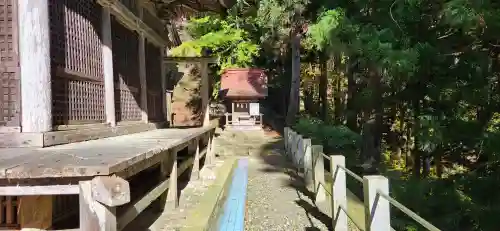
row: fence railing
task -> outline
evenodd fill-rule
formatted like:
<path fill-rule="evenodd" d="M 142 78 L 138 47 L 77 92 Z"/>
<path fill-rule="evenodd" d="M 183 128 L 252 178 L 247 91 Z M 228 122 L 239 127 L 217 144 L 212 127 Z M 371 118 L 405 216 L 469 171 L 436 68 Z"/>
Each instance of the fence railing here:
<path fill-rule="evenodd" d="M 439 229 L 397 201 L 393 198 L 389 196 L 389 181 L 387 177 L 380 175 L 371 175 L 362 177 L 350 170 L 345 165 L 346 161 L 344 155 L 327 155 L 323 153 L 323 146 L 319 145 L 312 145 L 311 139 L 305 138 L 301 135 L 290 128 L 285 127 L 284 132 L 284 141 L 286 155 L 303 175 L 307 187 L 314 192 L 315 198 L 315 203 L 330 201 L 332 214 L 330 214 L 332 221 L 332 226 L 335 231 L 348 231 L 348 219 L 361 230 L 372 231 L 389 231 L 393 230 L 391 226 L 391 218 L 390 213 L 391 205 L 407 215 L 425 228 L 431 231 L 441 231 Z M 346 174 L 362 184 L 364 197 L 364 224 L 357 223 L 348 212 Z M 325 174 L 332 178 L 332 184 L 327 186 L 325 178 Z M 324 160 L 329 161 L 330 167 L 326 173 Z"/>

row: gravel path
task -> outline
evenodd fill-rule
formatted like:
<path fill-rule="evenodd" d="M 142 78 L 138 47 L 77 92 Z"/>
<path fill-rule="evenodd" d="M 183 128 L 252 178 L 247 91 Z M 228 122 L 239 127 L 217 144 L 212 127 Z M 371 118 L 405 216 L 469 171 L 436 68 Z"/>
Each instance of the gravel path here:
<path fill-rule="evenodd" d="M 330 223 L 330 218 L 318 210 L 309 198 L 309 193 L 303 188 L 302 180 L 297 178 L 289 163 L 282 155 L 281 142 L 274 140 L 268 140 L 267 144 L 262 144 L 260 152 L 253 152 L 249 162 L 249 177 L 247 197 L 247 207 L 246 230 L 251 231 L 300 231 L 329 230 L 325 224 Z"/>
<path fill-rule="evenodd" d="M 224 131 L 216 140 L 216 153 L 222 156 L 249 156 L 249 164 L 247 202 L 247 209 L 245 229 L 249 231 L 306 231 L 331 230 L 331 217 L 325 214 L 331 214 L 330 202 L 320 203 L 320 209 L 311 201 L 312 193 L 305 189 L 302 178 L 298 177 L 291 163 L 283 156 L 283 143 L 276 133 L 270 132 L 255 132 L 250 131 L 240 132 L 232 132 Z M 349 210 L 363 206 L 361 202 L 349 200 Z M 359 231 L 350 220 L 349 223 L 349 231 Z"/>

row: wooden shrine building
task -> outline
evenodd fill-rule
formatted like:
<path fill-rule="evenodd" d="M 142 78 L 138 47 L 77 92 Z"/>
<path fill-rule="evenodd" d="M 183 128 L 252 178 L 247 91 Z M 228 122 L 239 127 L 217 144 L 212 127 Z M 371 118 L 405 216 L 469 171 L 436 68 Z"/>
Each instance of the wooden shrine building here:
<path fill-rule="evenodd" d="M 260 129 L 262 128 L 262 115 L 260 112 L 260 105 L 259 100 L 265 98 L 267 95 L 267 77 L 262 69 L 252 68 L 235 68 L 233 69 L 226 69 L 221 76 L 221 94 L 226 103 L 226 108 L 231 108 L 231 113 L 226 113 L 226 128 L 229 129 L 245 130 Z"/>

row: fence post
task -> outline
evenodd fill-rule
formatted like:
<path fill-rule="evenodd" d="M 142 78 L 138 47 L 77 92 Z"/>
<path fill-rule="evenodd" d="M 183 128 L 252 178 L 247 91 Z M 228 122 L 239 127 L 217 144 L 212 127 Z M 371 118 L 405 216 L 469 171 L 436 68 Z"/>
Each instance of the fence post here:
<path fill-rule="evenodd" d="M 297 149 L 296 147 L 295 161 L 294 160 L 295 166 L 299 169 L 303 166 L 300 166 L 300 160 L 303 156 L 304 154 L 303 143 L 303 139 L 302 135 L 298 134 L 297 137 L 297 145 L 296 143 Z"/>
<path fill-rule="evenodd" d="M 380 197 L 379 193 L 383 193 L 389 196 L 389 183 L 387 177 L 376 175 L 371 176 L 363 176 L 363 186 L 365 206 L 365 215 L 366 231 L 391 231 L 390 218 L 390 206 L 389 201 L 381 197 Z"/>
<path fill-rule="evenodd" d="M 325 182 L 324 159 L 323 154 L 322 156 L 323 150 L 323 146 L 321 145 L 312 145 L 312 154 L 313 172 L 313 177 L 314 187 L 313 191 L 315 194 L 315 203 L 320 202 L 322 202 L 326 200 Z"/>
<path fill-rule="evenodd" d="M 291 140 L 290 147 L 289 160 L 293 161 L 292 162 L 293 164 L 295 154 L 297 147 L 297 134 L 296 132 L 292 130 L 291 133 Z"/>
<path fill-rule="evenodd" d="M 311 139 L 303 139 L 302 146 L 303 154 L 303 160 L 304 176 L 305 184 L 307 189 L 312 189 L 314 186 L 313 180 L 313 176 L 312 153 L 311 147 L 312 143 Z"/>
<path fill-rule="evenodd" d="M 296 163 L 296 158 L 298 150 L 299 136 L 299 134 L 295 132 L 294 133 L 293 149 L 294 151 L 292 153 L 291 159 L 293 164 L 295 165 Z"/>
<path fill-rule="evenodd" d="M 330 169 L 332 177 L 332 201 L 331 199 L 332 206 L 333 228 L 336 231 L 347 231 L 348 229 L 347 216 L 346 211 L 341 210 L 341 207 L 347 210 L 347 201 L 346 192 L 347 188 L 346 181 L 346 175 L 345 170 L 338 166 L 345 167 L 345 157 L 342 155 L 330 155 Z"/>
<path fill-rule="evenodd" d="M 286 127 L 284 129 L 284 145 L 285 155 L 288 155 L 288 151 L 289 141 L 288 137 L 289 139 L 289 129 L 290 128 Z"/>
<path fill-rule="evenodd" d="M 288 141 L 289 139 L 288 150 L 288 156 L 287 156 L 290 161 L 293 153 L 294 148 L 293 150 L 295 135 L 295 134 L 293 130 L 291 129 L 289 130 L 289 134 Z"/>

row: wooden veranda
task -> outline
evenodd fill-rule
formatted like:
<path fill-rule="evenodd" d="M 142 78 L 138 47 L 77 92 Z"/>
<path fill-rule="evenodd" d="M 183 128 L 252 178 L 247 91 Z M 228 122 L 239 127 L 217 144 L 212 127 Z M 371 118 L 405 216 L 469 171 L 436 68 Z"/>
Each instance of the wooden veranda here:
<path fill-rule="evenodd" d="M 10 149 L 0 149 L 0 196 L 12 200 L 12 196 L 19 198 L 16 206 L 5 211 L 10 215 L 0 213 L 0 216 L 17 217 L 17 224 L 13 218 L 5 219 L 5 225 L 13 228 L 34 227 L 47 230 L 64 218 L 80 215 L 80 225 L 79 230 L 121 230 L 154 202 L 161 209 L 172 209 L 178 206 L 178 178 L 184 175 L 197 178 L 201 167 L 212 164 L 215 157 L 213 150 L 213 138 L 215 125 L 197 128 L 185 129 L 161 129 L 128 135 L 38 149 L 25 148 L 14 151 Z M 107 229 L 103 225 L 116 227 L 114 229 Z M 161 202 L 155 202 L 159 197 Z M 73 209 L 79 206 L 79 210 Z"/>

